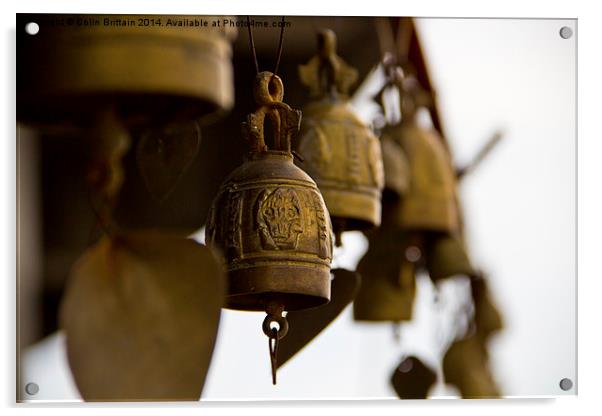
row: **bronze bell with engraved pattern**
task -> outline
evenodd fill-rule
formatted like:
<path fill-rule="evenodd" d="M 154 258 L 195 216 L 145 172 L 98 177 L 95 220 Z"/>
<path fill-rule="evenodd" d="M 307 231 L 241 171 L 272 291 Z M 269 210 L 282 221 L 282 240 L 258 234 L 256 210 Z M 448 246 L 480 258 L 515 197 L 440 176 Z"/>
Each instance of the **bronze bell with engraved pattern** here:
<path fill-rule="evenodd" d="M 318 33 L 318 53 L 305 65 L 299 66 L 299 72 L 302 83 L 309 87 L 314 100 L 303 108 L 304 115 L 298 149 L 303 161 L 300 165 L 318 184 L 330 213 L 336 234 L 348 230 L 359 230 L 368 229 L 379 225 L 381 220 L 381 191 L 383 187 L 383 171 L 381 151 L 379 141 L 367 126 L 355 114 L 347 98 L 347 92 L 356 81 L 358 76 L 357 71 L 346 64 L 336 53 L 336 35 L 330 30 L 324 30 Z"/>
<path fill-rule="evenodd" d="M 406 179 L 405 186 L 396 186 L 399 197 L 396 202 L 383 209 L 383 215 L 391 225 L 407 231 L 420 231 L 454 233 L 460 229 L 457 195 L 457 183 L 450 155 L 442 139 L 435 130 L 423 127 L 417 120 L 417 110 L 427 105 L 430 99 L 414 77 L 404 77 L 402 71 L 394 71 L 390 74 L 389 85 L 397 89 L 400 99 L 401 122 L 393 123 L 386 127 L 381 138 L 383 145 L 388 142 L 393 142 L 398 145 L 407 161 L 407 167 L 404 172 L 397 173 L 405 176 L 399 180 Z"/>
<path fill-rule="evenodd" d="M 284 85 L 279 77 L 269 72 L 261 72 L 256 77 L 254 89 L 255 100 L 260 107 L 243 122 L 243 133 L 251 148 L 243 164 L 229 175 L 220 188 L 210 210 L 206 231 L 207 243 L 220 249 L 225 257 L 229 279 L 227 307 L 242 310 L 265 310 L 271 315 L 274 305 L 278 305 L 280 315 L 282 310 L 298 310 L 321 305 L 329 301 L 331 284 L 330 272 L 333 244 L 332 227 L 327 209 L 315 182 L 301 169 L 294 164 L 290 138 L 298 132 L 301 113 L 282 102 Z M 264 138 L 264 120 L 273 123 L 273 149 L 269 149 Z"/>

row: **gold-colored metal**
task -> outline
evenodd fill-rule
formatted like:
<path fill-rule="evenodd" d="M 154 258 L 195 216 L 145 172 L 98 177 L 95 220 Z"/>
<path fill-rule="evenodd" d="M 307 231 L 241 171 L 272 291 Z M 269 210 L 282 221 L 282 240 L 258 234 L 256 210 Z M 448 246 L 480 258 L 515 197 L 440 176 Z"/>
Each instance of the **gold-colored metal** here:
<path fill-rule="evenodd" d="M 385 128 L 382 134 L 383 148 L 393 151 L 394 148 L 390 142 L 396 143 L 407 161 L 407 168 L 401 168 L 403 162 L 388 163 L 390 177 L 385 179 L 388 183 L 392 183 L 392 190 L 401 197 L 397 202 L 397 206 L 392 205 L 386 209 L 391 215 L 391 226 L 406 230 L 436 231 L 453 233 L 459 230 L 459 214 L 457 202 L 456 179 L 450 156 L 441 138 L 435 130 L 422 127 L 417 123 L 416 114 L 418 109 L 429 105 L 431 100 L 413 77 L 404 77 L 403 70 L 391 63 L 385 63 L 388 79 L 387 84 L 380 93 L 383 109 L 387 112 L 384 93 L 387 88 L 395 88 L 399 94 L 400 102 L 401 121 L 395 122 Z"/>
<path fill-rule="evenodd" d="M 426 254 L 425 259 L 426 265 L 430 278 L 434 281 L 457 275 L 475 276 L 475 270 L 472 266 L 463 243 L 459 237 L 441 233 L 437 233 L 429 236 L 429 240 L 426 244 Z"/>
<path fill-rule="evenodd" d="M 354 113 L 347 99 L 348 90 L 357 81 L 357 71 L 347 65 L 336 53 L 336 37 L 333 31 L 323 30 L 318 35 L 318 54 L 305 65 L 299 67 L 300 80 L 310 88 L 311 96 L 316 98 L 304 108 L 304 116 L 298 150 L 304 161 L 300 165 L 318 184 L 330 213 L 336 233 L 347 230 L 367 229 L 380 224 L 380 203 L 381 193 L 384 183 L 381 150 L 378 140 L 367 126 Z"/>
<path fill-rule="evenodd" d="M 248 116 L 247 122 L 243 124 L 243 134 L 250 144 L 251 150 L 244 163 L 229 176 L 221 186 L 211 208 L 206 229 L 207 244 L 220 248 L 225 256 L 230 283 L 227 304 L 228 308 L 248 310 L 265 310 L 269 303 L 282 304 L 287 311 L 319 306 L 330 299 L 330 266 L 333 242 L 332 229 L 328 212 L 315 182 L 304 172 L 294 164 L 290 146 L 291 136 L 298 132 L 301 113 L 283 103 L 283 84 L 279 77 L 269 72 L 262 72 L 256 77 L 254 92 L 259 109 Z M 263 124 L 266 117 L 272 122 L 274 134 L 274 150 L 269 150 L 265 142 Z"/>
<path fill-rule="evenodd" d="M 489 366 L 489 360 L 486 346 L 478 336 L 474 335 L 456 342 L 450 347 L 445 356 L 442 364 L 445 382 L 456 386 L 460 391 L 463 398 L 495 398 L 500 396 L 500 393 Z"/>
<path fill-rule="evenodd" d="M 501 315 L 492 300 L 485 277 L 478 272 L 471 279 L 471 293 L 474 306 L 474 313 L 473 322 L 470 332 L 463 338 L 454 342 L 444 356 L 443 365 L 444 376 L 447 383 L 454 384 L 460 391 L 463 398 L 490 398 L 499 397 L 500 393 L 489 364 L 489 356 L 487 347 L 490 337 L 495 333 L 503 329 L 503 321 Z"/>
<path fill-rule="evenodd" d="M 385 190 L 382 206 L 382 226 L 369 234 L 369 250 L 357 266 L 362 276 L 362 285 L 354 302 L 354 318 L 359 321 L 387 321 L 398 322 L 411 319 L 415 290 L 416 270 L 426 269 L 434 280 L 458 274 L 471 275 L 473 271 L 462 245 L 454 236 L 459 227 L 459 220 L 455 177 L 449 156 L 441 140 L 434 131 L 425 130 L 415 122 L 416 108 L 428 102 L 416 84 L 404 84 L 403 73 L 399 67 L 392 66 L 389 70 L 389 86 L 396 87 L 400 95 L 402 120 L 383 129 L 381 140 L 385 170 Z"/>
<path fill-rule="evenodd" d="M 23 58 L 19 63 L 17 116 L 19 120 L 37 124 L 53 124 L 84 119 L 98 106 L 105 105 L 107 101 L 119 103 L 119 112 L 129 123 L 140 124 L 163 122 L 176 119 L 194 119 L 231 109 L 234 100 L 231 58 L 231 42 L 237 30 L 228 26 L 213 27 L 211 22 L 223 19 L 211 16 L 141 15 L 39 15 L 34 18 L 40 26 L 40 36 L 23 35 L 20 52 Z"/>
<path fill-rule="evenodd" d="M 66 352 L 70 369 L 79 392 L 86 401 L 167 401 L 199 400 L 214 348 L 225 288 L 225 273 L 220 263 L 209 249 L 190 239 L 146 231 L 105 237 L 85 252 L 73 267 L 60 308 L 60 325 L 66 336 Z"/>
<path fill-rule="evenodd" d="M 475 329 L 480 338 L 486 342 L 494 333 L 501 331 L 504 327 L 503 319 L 501 313 L 493 302 L 489 288 L 485 278 L 482 274 L 478 274 L 471 279 L 471 287 L 474 306 L 474 321 Z"/>
<path fill-rule="evenodd" d="M 362 277 L 362 283 L 354 301 L 353 312 L 355 321 L 387 321 L 398 322 L 411 320 L 416 287 L 415 280 L 415 273 L 422 257 L 420 251 L 407 234 L 392 232 L 390 228 L 383 227 L 370 233 L 369 238 L 369 249 L 365 255 L 360 261 L 357 268 Z"/>
<path fill-rule="evenodd" d="M 448 232 L 452 233 L 458 231 L 458 207 L 456 201 L 456 181 L 450 158 L 441 141 L 435 131 L 422 128 L 412 119 L 390 128 L 390 137 L 394 138 L 403 150 L 409 163 L 410 177 L 409 188 L 397 203 L 396 214 L 391 220 L 393 224 L 399 228 L 407 230 L 422 230 Z"/>
<path fill-rule="evenodd" d="M 409 162 L 399 143 L 391 137 L 391 132 L 388 126 L 383 129 L 381 136 L 381 143 L 384 172 L 384 182 L 383 199 L 397 199 L 402 197 L 409 190 L 410 184 L 410 169 Z"/>

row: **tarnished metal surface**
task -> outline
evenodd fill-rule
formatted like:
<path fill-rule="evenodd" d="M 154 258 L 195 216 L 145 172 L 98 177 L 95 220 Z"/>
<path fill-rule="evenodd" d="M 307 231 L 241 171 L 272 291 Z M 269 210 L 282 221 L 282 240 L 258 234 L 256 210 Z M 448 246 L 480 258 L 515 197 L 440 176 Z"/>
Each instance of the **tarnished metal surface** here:
<path fill-rule="evenodd" d="M 445 382 L 456 386 L 459 390 L 463 398 L 495 398 L 501 396 L 489 367 L 488 355 L 486 345 L 480 340 L 478 336 L 474 335 L 454 343 L 447 352 L 443 360 L 443 370 Z"/>
<path fill-rule="evenodd" d="M 409 191 L 410 183 L 410 167 L 409 162 L 399 143 L 389 135 L 389 127 L 385 127 L 381 134 L 381 143 L 384 172 L 384 182 L 383 199 L 392 199 L 399 198 Z"/>
<path fill-rule="evenodd" d="M 332 271 L 333 277 L 331 288 L 331 298 L 329 303 L 309 310 L 291 312 L 287 314 L 286 318 L 290 326 L 290 330 L 287 336 L 281 342 L 278 351 L 278 366 L 282 366 L 323 331 L 330 323 L 336 319 L 346 306 L 350 304 L 354 298 L 360 285 L 360 275 L 355 272 L 343 269 L 336 269 Z"/>
<path fill-rule="evenodd" d="M 212 205 L 207 224 L 206 237 L 208 243 L 221 249 L 225 255 L 230 282 L 227 306 L 234 309 L 265 310 L 269 301 L 276 301 L 284 305 L 284 310 L 294 310 L 317 306 L 327 302 L 330 297 L 330 264 L 332 257 L 333 236 L 328 212 L 315 182 L 304 172 L 294 164 L 290 148 L 291 136 L 298 131 L 301 113 L 282 103 L 283 87 L 281 79 L 267 71 L 257 75 L 254 93 L 260 108 L 249 116 L 242 129 L 252 149 L 244 163 L 229 176 L 222 185 Z M 266 116 L 273 124 L 275 150 L 268 150 L 264 137 L 263 124 Z"/>
<path fill-rule="evenodd" d="M 356 296 L 353 307 L 354 319 L 358 321 L 385 321 L 398 322 L 411 320 L 416 287 L 415 276 L 417 265 L 421 257 L 414 257 L 415 246 L 407 234 L 394 232 L 384 227 L 369 234 L 370 245 L 368 251 L 358 264 L 357 269 L 362 277 L 361 287 Z"/>
<path fill-rule="evenodd" d="M 447 234 L 437 233 L 429 236 L 428 242 L 426 244 L 426 257 L 425 255 L 426 268 L 432 280 L 435 281 L 456 275 L 475 276 L 475 271 L 468 257 L 466 249 L 460 238 Z"/>
<path fill-rule="evenodd" d="M 463 338 L 453 343 L 445 355 L 443 362 L 443 371 L 446 382 L 455 385 L 460 391 L 463 398 L 492 398 L 499 397 L 500 393 L 489 364 L 488 347 L 488 341 L 492 335 L 503 329 L 503 321 L 500 313 L 492 301 L 485 278 L 481 274 L 476 274 L 471 279 L 471 291 L 474 307 L 473 323 L 467 335 Z"/>
<path fill-rule="evenodd" d="M 473 271 L 459 238 L 455 237 L 460 228 L 457 198 L 456 180 L 450 157 L 441 139 L 434 130 L 425 129 L 416 123 L 416 110 L 428 103 L 428 98 L 415 80 L 405 78 L 402 70 L 392 62 L 384 62 L 388 80 L 386 85 L 380 92 L 381 103 L 386 116 L 388 107 L 385 102 L 385 88 L 392 88 L 399 93 L 401 120 L 393 121 L 382 130 L 381 141 L 384 155 L 385 179 L 385 191 L 382 203 L 382 226 L 369 234 L 370 248 L 358 265 L 358 270 L 363 276 L 362 286 L 354 303 L 354 319 L 364 321 L 390 321 L 397 322 L 411 319 L 415 288 L 416 271 L 424 268 L 434 280 L 459 274 L 471 275 Z"/>
<path fill-rule="evenodd" d="M 336 231 L 364 229 L 380 224 L 380 199 L 384 178 L 381 151 L 378 140 L 369 129 L 354 113 L 347 100 L 346 95 L 350 87 L 357 80 L 357 72 L 336 55 L 336 38 L 334 32 L 325 29 L 318 34 L 318 54 L 307 63 L 299 68 L 301 80 L 310 90 L 315 100 L 304 107 L 304 117 L 298 150 L 304 160 L 300 165 L 317 183 L 328 207 Z"/>
<path fill-rule="evenodd" d="M 389 129 L 390 137 L 397 141 L 401 147 L 409 162 L 410 178 L 408 190 L 393 209 L 395 213 L 392 222 L 396 226 L 403 229 L 416 229 L 433 231 L 454 232 L 458 231 L 458 207 L 456 201 L 456 184 L 455 175 L 450 158 L 435 130 L 427 130 L 417 125 L 413 120 L 409 120 Z"/>
<path fill-rule="evenodd" d="M 494 303 L 486 280 L 481 274 L 471 279 L 471 286 L 473 301 L 475 309 L 474 316 L 475 327 L 476 331 L 481 338 L 486 341 L 490 336 L 504 328 L 503 318 L 500 312 Z"/>
<path fill-rule="evenodd" d="M 26 36 L 20 49 L 17 114 L 18 120 L 38 124 L 52 124 L 85 119 L 97 107 L 109 102 L 118 102 L 120 115 L 133 124 L 148 124 L 165 122 L 175 118 L 182 120 L 196 118 L 230 109 L 233 104 L 233 73 L 231 61 L 231 41 L 236 34 L 236 29 L 228 27 L 167 25 L 168 19 L 172 21 L 216 20 L 213 16 L 119 15 L 41 15 L 33 17 L 40 26 L 41 36 Z M 78 24 L 79 20 L 85 20 L 87 24 Z M 105 24 L 105 19 L 115 24 Z"/>
<path fill-rule="evenodd" d="M 167 236 L 150 231 L 104 238 L 85 253 L 73 268 L 60 311 L 61 326 L 66 332 L 68 361 L 78 389 L 86 401 L 199 400 L 214 347 L 225 287 L 225 276 L 219 263 L 207 248 L 189 239 Z"/>

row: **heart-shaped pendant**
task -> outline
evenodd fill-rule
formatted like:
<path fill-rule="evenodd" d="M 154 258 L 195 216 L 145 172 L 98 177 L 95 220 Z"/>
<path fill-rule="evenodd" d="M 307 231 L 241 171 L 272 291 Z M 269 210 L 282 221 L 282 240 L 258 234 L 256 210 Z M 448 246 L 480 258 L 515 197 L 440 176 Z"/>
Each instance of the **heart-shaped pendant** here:
<path fill-rule="evenodd" d="M 359 273 L 343 269 L 336 269 L 332 271 L 334 277 L 331 283 L 331 298 L 329 303 L 312 309 L 290 312 L 285 316 L 290 328 L 287 335 L 280 342 L 277 356 L 279 368 L 297 353 L 320 333 L 324 329 L 339 316 L 339 315 L 353 300 L 360 285 L 360 277 Z"/>
<path fill-rule="evenodd" d="M 140 173 L 148 190 L 154 198 L 161 202 L 166 199 L 195 159 L 200 146 L 200 129 L 196 122 L 182 125 L 168 126 L 158 130 L 152 130 L 143 135 L 138 143 L 136 151 L 136 157 Z"/>
<path fill-rule="evenodd" d="M 225 278 L 220 263 L 209 249 L 192 240 L 147 232 L 103 238 L 85 253 L 73 267 L 60 313 L 61 326 L 66 332 L 68 361 L 77 386 L 83 398 L 88 401 L 199 400 L 214 347 L 225 290 Z"/>

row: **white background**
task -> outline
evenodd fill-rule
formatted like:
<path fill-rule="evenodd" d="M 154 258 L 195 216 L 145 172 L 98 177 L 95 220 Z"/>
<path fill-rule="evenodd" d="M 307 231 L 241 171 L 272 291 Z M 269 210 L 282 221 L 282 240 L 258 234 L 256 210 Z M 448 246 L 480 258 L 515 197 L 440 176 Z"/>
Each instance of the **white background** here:
<path fill-rule="evenodd" d="M 597 15 L 594 10 L 585 10 L 581 5 L 556 2 L 529 3 L 508 1 L 494 5 L 487 4 L 487 8 L 461 1 L 453 2 L 453 6 L 441 1 L 430 9 L 425 9 L 424 2 L 395 9 L 374 9 L 374 1 L 370 2 L 370 9 L 352 9 L 348 6 L 312 7 L 309 2 L 303 2 L 302 8 L 282 10 L 268 6 L 258 7 L 254 4 L 232 2 L 229 8 L 215 5 L 203 5 L 193 9 L 184 2 L 159 3 L 151 9 L 147 1 L 144 9 L 136 7 L 134 1 L 126 7 L 116 7 L 117 2 L 104 1 L 101 7 L 91 2 L 60 2 L 72 5 L 48 9 L 44 2 L 21 4 L 16 10 L 32 12 L 43 10 L 49 11 L 108 12 L 138 12 L 243 14 L 247 12 L 257 14 L 318 14 L 357 14 L 471 16 L 498 16 L 575 17 L 579 18 L 579 181 L 579 291 L 579 364 L 579 399 L 567 398 L 553 402 L 525 401 L 467 403 L 447 402 L 412 404 L 404 403 L 402 410 L 393 405 L 354 402 L 335 406 L 340 407 L 355 407 L 354 411 L 363 413 L 370 405 L 389 412 L 408 411 L 482 413 L 485 405 L 488 412 L 507 412 L 517 407 L 529 407 L 529 411 L 552 413 L 574 411 L 573 407 L 590 410 L 599 406 L 594 400 L 601 383 L 597 380 L 600 360 L 596 352 L 600 350 L 599 336 L 591 332 L 597 325 L 598 310 L 596 300 L 600 293 L 599 281 L 594 266 L 597 262 L 597 238 L 600 232 L 600 196 L 598 183 L 600 178 L 600 146 L 593 131 L 600 131 L 596 123 L 599 104 L 595 100 L 600 96 L 599 81 L 595 79 L 600 73 L 599 58 L 595 58 L 595 44 L 601 39 Z M 6 321 L 2 369 L 6 369 L 1 390 L 4 395 L 3 402 L 9 405 L 14 402 L 14 345 L 15 311 L 14 298 L 15 254 L 14 247 L 15 225 L 14 98 L 14 35 L 7 31 L 14 24 L 13 9 L 2 14 L 5 25 L 6 65 L 3 80 L 6 84 L 4 90 L 10 92 L 4 103 L 8 106 L 3 113 L 3 125 L 8 127 L 7 140 L 3 141 L 3 185 L 6 202 L 3 206 L 2 225 L 5 235 L 2 263 L 7 266 L 5 295 Z M 453 126 L 449 125 L 450 140 L 474 140 L 476 144 L 489 131 L 476 129 L 472 137 L 463 127 L 461 136 L 455 136 Z M 265 412 L 269 409 L 256 405 L 249 409 L 241 409 L 242 404 L 234 408 L 238 411 Z M 298 406 L 280 409 L 281 413 L 295 413 L 309 410 Z M 164 413 L 166 409 L 160 410 L 131 408 L 134 413 Z M 480 171 L 471 181 L 485 180 L 486 174 Z M 488 261 L 487 252 L 489 248 L 484 245 L 480 256 Z M 540 299 L 530 299 L 533 309 L 539 308 Z M 100 413 L 108 410 L 95 405 L 91 411 Z M 555 224 L 547 224 L 552 240 Z M 57 409 L 61 413 L 68 411 L 80 412 L 80 409 Z M 470 228 L 481 229 L 478 222 Z M 520 234 L 516 238 L 517 244 L 522 242 Z M 500 229 L 506 226 L 501 219 Z M 463 197 L 471 199 L 470 192 Z M 542 229 L 546 225 L 534 224 Z M 12 194 L 12 204 L 7 196 Z M 318 406 L 334 406 L 322 403 Z M 549 121 L 555 121 L 552 114 Z M 544 72 L 541 77 L 549 76 Z"/>

